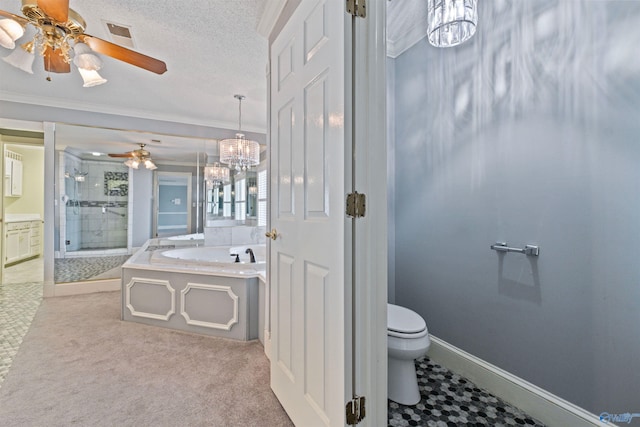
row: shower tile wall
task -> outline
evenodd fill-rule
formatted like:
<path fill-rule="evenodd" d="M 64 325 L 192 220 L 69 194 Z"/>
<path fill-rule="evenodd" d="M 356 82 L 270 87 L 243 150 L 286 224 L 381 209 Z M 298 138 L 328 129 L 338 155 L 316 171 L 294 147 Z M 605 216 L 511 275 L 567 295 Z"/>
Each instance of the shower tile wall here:
<path fill-rule="evenodd" d="M 66 208 L 66 240 L 70 243 L 65 246 L 67 252 L 81 250 L 121 248 L 127 246 L 127 203 L 128 197 L 126 193 L 122 195 L 105 194 L 105 172 L 114 172 L 127 173 L 129 169 L 118 162 L 110 162 L 86 160 L 81 160 L 65 152 L 66 171 L 74 175 L 74 168 L 83 173 L 87 173 L 85 180 L 77 183 L 77 196 L 74 192 L 74 187 L 76 183 L 73 178 L 67 178 L 65 187 L 69 198 Z"/>

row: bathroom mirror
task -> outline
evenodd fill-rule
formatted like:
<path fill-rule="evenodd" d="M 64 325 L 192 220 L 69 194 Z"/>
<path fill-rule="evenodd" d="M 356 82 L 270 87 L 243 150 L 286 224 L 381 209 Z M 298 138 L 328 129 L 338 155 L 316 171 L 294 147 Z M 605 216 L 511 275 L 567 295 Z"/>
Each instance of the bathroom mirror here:
<path fill-rule="evenodd" d="M 206 203 L 206 220 L 209 225 L 214 226 L 218 225 L 223 226 L 229 224 L 228 222 L 221 222 L 225 220 L 240 221 L 257 221 L 261 206 L 259 202 L 259 182 L 257 170 L 253 170 L 246 171 L 230 171 L 230 182 L 213 186 L 208 184 L 205 197 Z M 257 169 L 261 169 L 266 170 L 266 159 Z M 263 198 L 266 198 L 266 182 L 264 184 L 265 189 Z M 266 173 L 264 173 L 264 179 L 266 180 Z"/>
<path fill-rule="evenodd" d="M 262 222 L 266 225 L 266 160 L 257 168 L 250 171 L 231 171 L 231 181 L 227 184 L 215 187 L 207 186 L 203 176 L 205 163 L 217 160 L 218 151 L 217 140 L 137 131 L 74 125 L 57 123 L 55 134 L 55 198 L 56 202 L 54 244 L 54 279 L 56 283 L 75 281 L 99 280 L 119 277 L 121 265 L 134 249 L 140 247 L 153 236 L 154 182 L 155 171 L 191 174 L 191 202 L 186 210 L 191 214 L 190 233 L 202 233 L 205 226 L 255 224 L 262 211 Z M 143 148 L 157 169 L 148 169 L 142 161 L 135 170 L 124 163 L 129 160 L 127 154 Z M 264 189 L 262 202 L 258 193 L 258 170 L 263 170 L 262 178 Z M 88 265 L 70 267 L 72 259 L 84 258 Z M 262 145 L 263 155 L 267 147 Z"/>
<path fill-rule="evenodd" d="M 203 204 L 204 190 L 202 172 L 206 157 L 205 149 L 212 145 L 210 140 L 133 131 L 62 124 L 57 124 L 55 136 L 55 198 L 56 202 L 54 244 L 55 253 L 54 278 L 56 283 L 119 278 L 121 264 L 129 257 L 133 249 L 141 246 L 153 236 L 154 200 L 154 171 L 191 175 L 190 204 L 185 197 L 182 211 L 190 216 L 190 233 L 202 232 L 204 220 Z M 129 153 L 142 149 L 142 143 L 151 163 L 145 165 L 144 159 L 135 170 L 124 163 L 130 160 Z"/>

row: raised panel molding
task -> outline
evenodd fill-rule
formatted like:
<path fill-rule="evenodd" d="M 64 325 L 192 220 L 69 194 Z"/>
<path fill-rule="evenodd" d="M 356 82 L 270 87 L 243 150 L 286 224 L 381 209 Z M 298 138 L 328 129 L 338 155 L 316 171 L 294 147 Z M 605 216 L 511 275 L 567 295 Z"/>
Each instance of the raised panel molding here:
<path fill-rule="evenodd" d="M 324 3 L 318 5 L 304 21 L 304 55 L 305 63 L 310 61 L 313 57 L 322 47 L 328 40 L 327 34 L 326 9 L 326 4 Z"/>
<path fill-rule="evenodd" d="M 295 216 L 295 204 L 293 174 L 293 129 L 295 119 L 293 101 L 290 101 L 278 111 L 278 138 L 275 142 L 278 146 L 278 161 L 277 192 L 278 214 L 280 218 Z"/>
<path fill-rule="evenodd" d="M 293 59 L 294 55 L 293 46 L 293 40 L 287 44 L 277 56 L 277 67 L 278 89 L 282 91 L 282 87 L 287 83 L 285 82 L 293 75 L 294 71 L 294 63 Z"/>
<path fill-rule="evenodd" d="M 170 281 L 144 278 L 132 277 L 131 279 L 125 288 L 125 303 L 132 316 L 168 321 L 171 316 L 175 313 L 175 289 L 171 286 Z M 166 288 L 169 294 L 170 300 L 170 309 L 166 314 L 162 314 L 139 311 L 135 309 L 131 300 L 131 290 L 136 284 L 140 285 L 145 284 L 162 287 Z"/>
<path fill-rule="evenodd" d="M 304 168 L 305 179 L 304 184 L 305 189 L 304 194 L 305 218 L 328 218 L 329 214 L 328 210 L 330 191 L 326 177 L 328 172 L 327 151 L 327 127 L 329 126 L 327 114 L 328 78 L 328 73 L 325 71 L 310 82 L 304 89 Z"/>
<path fill-rule="evenodd" d="M 185 318 L 187 324 L 205 327 L 215 329 L 230 330 L 234 324 L 238 323 L 238 296 L 235 294 L 230 286 L 213 285 L 192 283 L 188 283 L 181 292 L 180 314 Z M 187 312 L 186 303 L 187 295 L 191 289 L 198 289 L 213 292 L 219 292 L 226 293 L 233 305 L 233 314 L 227 323 L 218 323 L 192 319 Z"/>
<path fill-rule="evenodd" d="M 276 288 L 277 310 L 275 310 L 277 321 L 276 325 L 278 337 L 276 351 L 276 360 L 291 382 L 295 382 L 295 376 L 293 373 L 293 328 L 294 324 L 293 311 L 293 266 L 296 259 L 283 253 L 277 253 L 278 270 L 277 268 L 278 275 L 277 279 L 279 284 Z"/>
<path fill-rule="evenodd" d="M 328 390 L 326 370 L 328 357 L 327 346 L 323 343 L 328 342 L 327 331 L 327 319 L 329 312 L 327 295 L 329 268 L 305 261 L 304 266 L 304 275 L 305 335 L 304 352 L 305 356 L 304 373 L 304 387 L 305 397 L 321 417 L 326 418 L 328 395 Z"/>

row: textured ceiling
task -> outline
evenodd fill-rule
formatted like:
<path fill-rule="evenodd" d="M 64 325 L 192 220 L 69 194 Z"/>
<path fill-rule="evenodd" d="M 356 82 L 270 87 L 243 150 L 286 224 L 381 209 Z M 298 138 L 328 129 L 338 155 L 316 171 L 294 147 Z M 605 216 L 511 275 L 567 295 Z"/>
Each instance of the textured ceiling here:
<path fill-rule="evenodd" d="M 86 33 L 111 41 L 105 21 L 131 27 L 135 50 L 166 62 L 168 70 L 164 75 L 158 75 L 105 56 L 101 74 L 109 83 L 91 88 L 82 88 L 82 80 L 74 66 L 70 74 L 52 74 L 53 82 L 47 82 L 42 59 L 37 56 L 34 66 L 34 75 L 27 74 L 0 60 L 0 99 L 5 100 L 193 124 L 236 130 L 238 125 L 238 104 L 233 94 L 246 95 L 242 105 L 242 130 L 266 133 L 266 69 L 268 61 L 268 41 L 258 34 L 256 29 L 267 2 L 275 0 L 192 0 L 187 2 L 147 0 L 70 0 L 70 6 L 87 21 Z M 107 152 L 125 152 L 137 148 L 136 143 L 145 143 L 155 157 L 184 161 L 193 160 L 195 152 L 216 153 L 217 141 L 174 137 L 136 132 L 125 132 L 65 125 L 57 127 L 57 135 L 70 150 L 78 154 L 94 151 Z M 425 35 L 426 0 L 388 0 L 388 40 L 394 57 Z M 21 16 L 21 0 L 5 0 L 0 2 L 0 8 Z M 0 47 L 0 57 L 6 56 L 11 52 Z M 30 40 L 32 29 L 18 43 Z M 151 141 L 161 139 L 160 145 Z"/>
<path fill-rule="evenodd" d="M 86 33 L 111 41 L 104 22 L 108 21 L 131 27 L 136 51 L 166 61 L 168 72 L 158 75 L 108 57 L 103 56 L 104 64 L 100 74 L 108 80 L 106 84 L 90 88 L 82 88 L 82 78 L 74 68 L 70 74 L 52 74 L 53 82 L 47 82 L 42 59 L 38 57 L 34 65 L 34 75 L 29 75 L 0 60 L 0 99 L 72 108 L 232 129 L 236 129 L 238 122 L 238 107 L 233 95 L 237 93 L 247 96 L 243 106 L 243 131 L 266 132 L 266 91 L 267 41 L 255 31 L 265 3 L 259 0 L 191 0 L 187 2 L 139 0 L 112 0 L 106 1 L 70 0 L 70 6 L 87 21 Z M 0 1 L 0 8 L 20 15 L 21 0 Z M 11 52 L 0 47 L 0 56 L 6 56 Z M 19 42 L 24 43 L 30 39 L 31 30 Z"/>

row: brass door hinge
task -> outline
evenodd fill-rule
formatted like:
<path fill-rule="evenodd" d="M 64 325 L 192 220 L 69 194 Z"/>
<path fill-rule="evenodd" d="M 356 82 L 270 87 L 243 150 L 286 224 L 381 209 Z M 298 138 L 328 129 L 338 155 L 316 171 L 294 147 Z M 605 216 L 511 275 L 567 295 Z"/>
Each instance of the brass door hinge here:
<path fill-rule="evenodd" d="M 366 208 L 366 194 L 356 192 L 347 194 L 346 207 L 346 212 L 347 216 L 354 218 L 359 218 L 365 216 Z"/>
<path fill-rule="evenodd" d="M 346 12 L 356 17 L 366 18 L 366 0 L 346 0 Z"/>
<path fill-rule="evenodd" d="M 356 425 L 362 421 L 366 417 L 366 413 L 365 396 L 357 396 L 346 404 L 346 419 L 347 425 Z"/>

